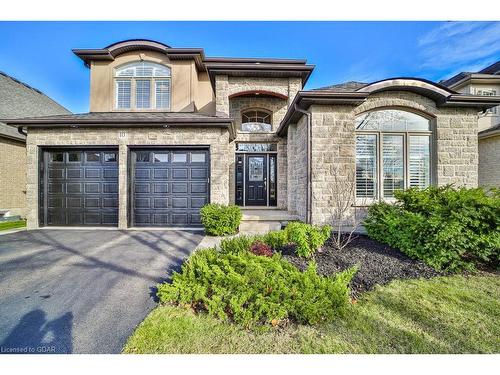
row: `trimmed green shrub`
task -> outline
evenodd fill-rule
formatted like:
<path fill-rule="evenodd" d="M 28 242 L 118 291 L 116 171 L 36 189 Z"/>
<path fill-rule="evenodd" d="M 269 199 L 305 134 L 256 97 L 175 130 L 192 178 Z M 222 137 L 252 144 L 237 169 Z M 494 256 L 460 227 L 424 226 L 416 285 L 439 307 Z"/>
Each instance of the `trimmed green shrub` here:
<path fill-rule="evenodd" d="M 311 257 L 326 241 L 330 237 L 332 228 L 327 225 L 319 227 L 299 222 L 290 222 L 284 230 L 286 237 L 288 243 L 292 243 L 296 245 L 296 255 L 307 258 Z"/>
<path fill-rule="evenodd" d="M 219 246 L 219 252 L 226 254 L 237 254 L 243 252 L 249 251 L 251 246 L 255 241 L 262 240 L 261 236 L 240 235 L 230 238 L 226 238 L 222 240 Z"/>
<path fill-rule="evenodd" d="M 276 254 L 271 257 L 258 256 L 246 251 L 238 253 L 222 253 L 213 248 L 199 250 L 184 263 L 181 272 L 173 275 L 172 284 L 166 283 L 158 285 L 158 296 L 161 302 L 192 306 L 197 311 L 204 310 L 210 315 L 225 321 L 230 321 L 250 327 L 256 324 L 269 323 L 275 325 L 287 319 L 302 323 L 312 324 L 332 320 L 343 311 L 349 302 L 349 284 L 356 271 L 355 267 L 329 277 L 318 275 L 315 263 L 311 263 L 305 272 L 301 272 L 294 266 Z"/>
<path fill-rule="evenodd" d="M 235 205 L 228 205 L 228 206 L 212 203 L 202 207 L 200 211 L 201 217 L 201 221 L 205 229 L 206 235 L 217 236 L 221 236 L 235 234 L 238 230 L 242 216 L 240 208 Z"/>
<path fill-rule="evenodd" d="M 399 249 L 411 257 L 422 260 L 436 269 L 449 271 L 472 270 L 481 262 L 498 268 L 500 257 L 500 194 L 493 190 L 489 196 L 483 189 L 469 189 L 463 188 L 455 189 L 450 186 L 440 187 L 431 187 L 422 190 L 414 188 L 396 193 L 397 202 L 395 204 L 379 203 L 371 206 L 364 224 L 369 236 Z"/>

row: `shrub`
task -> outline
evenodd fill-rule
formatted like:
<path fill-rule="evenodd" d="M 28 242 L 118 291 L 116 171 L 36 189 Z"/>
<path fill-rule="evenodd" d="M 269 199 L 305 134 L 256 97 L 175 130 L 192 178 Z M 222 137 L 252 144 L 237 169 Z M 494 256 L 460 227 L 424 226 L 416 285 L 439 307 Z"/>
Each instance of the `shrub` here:
<path fill-rule="evenodd" d="M 207 235 L 218 236 L 228 235 L 237 233 L 242 216 L 240 208 L 234 205 L 225 206 L 220 204 L 208 204 L 201 208 L 200 212 L 201 216 L 201 220 Z"/>
<path fill-rule="evenodd" d="M 256 241 L 261 239 L 261 236 L 240 235 L 230 238 L 226 238 L 222 240 L 219 246 L 220 252 L 226 254 L 237 254 L 243 252 L 249 251 L 252 244 Z"/>
<path fill-rule="evenodd" d="M 271 257 L 273 254 L 272 248 L 268 245 L 260 241 L 256 241 L 251 245 L 250 250 L 250 252 L 256 255 L 261 256 L 266 256 Z"/>
<path fill-rule="evenodd" d="M 326 225 L 322 227 L 318 227 L 298 222 L 290 222 L 285 229 L 285 235 L 288 243 L 294 243 L 296 246 L 296 252 L 298 256 L 309 258 L 323 245 L 330 236 L 332 228 L 330 226 Z"/>
<path fill-rule="evenodd" d="M 481 189 L 455 189 L 449 186 L 439 188 L 413 189 L 396 193 L 397 202 L 395 204 L 379 203 L 371 206 L 364 224 L 369 236 L 399 249 L 411 257 L 420 259 L 438 270 L 457 271 L 474 268 L 480 263 L 486 263 L 497 268 L 500 257 L 500 196 L 494 190 L 490 196 Z"/>
<path fill-rule="evenodd" d="M 277 231 L 273 231 L 269 232 L 263 236 L 262 236 L 261 240 L 268 245 L 273 249 L 276 251 L 280 250 L 288 243 L 287 234 L 284 230 L 279 230 Z"/>
<path fill-rule="evenodd" d="M 259 323 L 273 323 L 289 319 L 302 323 L 312 324 L 324 321 L 332 321 L 349 303 L 349 284 L 357 269 L 352 268 L 330 277 L 318 275 L 315 264 L 311 263 L 305 272 L 301 272 L 294 266 L 276 254 L 271 257 L 257 256 L 247 251 L 239 253 L 222 253 L 214 249 L 202 249 L 197 252 L 184 263 L 180 273 L 174 273 L 171 285 L 167 283 L 158 285 L 158 298 L 164 303 L 188 304 L 197 310 L 204 310 L 210 315 L 226 321 L 231 321 L 249 327 Z"/>

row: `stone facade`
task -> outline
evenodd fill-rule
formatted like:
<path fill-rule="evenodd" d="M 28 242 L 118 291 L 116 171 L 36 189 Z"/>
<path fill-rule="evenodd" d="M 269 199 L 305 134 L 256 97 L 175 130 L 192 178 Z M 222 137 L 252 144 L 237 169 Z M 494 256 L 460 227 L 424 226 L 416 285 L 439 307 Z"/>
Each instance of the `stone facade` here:
<path fill-rule="evenodd" d="M 39 148 L 45 146 L 119 146 L 119 228 L 123 229 L 127 227 L 128 207 L 128 147 L 136 145 L 159 145 L 164 146 L 189 145 L 206 145 L 210 150 L 210 167 L 211 171 L 210 192 L 210 201 L 216 203 L 229 204 L 229 198 L 228 190 L 229 182 L 228 168 L 229 162 L 229 150 L 227 146 L 229 142 L 229 133 L 227 129 L 213 128 L 127 128 L 78 128 L 74 129 L 66 128 L 29 128 L 27 140 L 27 211 L 28 229 L 37 228 L 39 224 L 38 217 Z"/>
<path fill-rule="evenodd" d="M 331 210 L 334 185 L 344 179 L 347 183 L 355 171 L 355 117 L 366 111 L 383 108 L 397 108 L 415 111 L 432 118 L 433 135 L 432 160 L 433 183 L 437 185 L 454 184 L 458 186 L 475 187 L 478 183 L 478 158 L 477 113 L 475 109 L 459 108 L 438 108 L 433 100 L 414 93 L 403 91 L 388 91 L 371 95 L 360 106 L 348 105 L 313 105 L 309 108 L 312 118 L 312 218 L 313 224 L 332 223 L 332 214 Z M 288 202 L 289 209 L 304 219 L 306 215 L 306 168 L 307 164 L 306 149 L 306 117 L 302 116 L 298 124 L 290 126 L 288 130 L 288 160 L 289 164 L 288 183 Z M 353 208 L 351 215 L 357 214 Z M 356 210 L 365 211 L 364 207 Z"/>
<path fill-rule="evenodd" d="M 230 157 L 229 172 L 229 199 L 231 203 L 235 202 L 235 148 L 237 142 L 265 143 L 270 142 L 277 143 L 277 176 L 278 180 L 277 189 L 277 206 L 286 210 L 288 197 L 287 190 L 287 140 L 276 136 L 275 132 L 287 111 L 289 105 L 298 91 L 302 88 L 302 82 L 300 78 L 270 78 L 248 77 L 229 77 L 225 75 L 217 75 L 216 80 L 216 111 L 219 115 L 223 114 L 232 118 L 237 132 L 236 138 L 229 146 Z M 249 133 L 241 131 L 242 111 L 253 108 L 265 109 L 272 112 L 272 133 Z M 289 99 L 283 99 L 276 97 L 263 97 L 252 95 L 238 96 L 229 98 L 233 95 L 250 91 L 266 91 L 285 96 Z"/>
<path fill-rule="evenodd" d="M 487 188 L 492 187 L 500 188 L 500 135 L 479 139 L 479 185 Z"/>
<path fill-rule="evenodd" d="M 24 142 L 9 139 L 0 137 L 0 209 L 8 209 L 12 215 L 19 215 L 25 218 L 26 212 L 26 147 Z"/>

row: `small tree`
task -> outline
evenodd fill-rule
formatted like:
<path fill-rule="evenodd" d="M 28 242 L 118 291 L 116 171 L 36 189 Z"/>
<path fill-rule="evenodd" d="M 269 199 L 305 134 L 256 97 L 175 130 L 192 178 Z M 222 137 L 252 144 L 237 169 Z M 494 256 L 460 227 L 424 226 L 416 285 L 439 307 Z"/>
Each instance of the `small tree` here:
<path fill-rule="evenodd" d="M 359 226 L 361 219 L 356 217 L 355 197 L 356 185 L 355 172 L 351 169 L 342 169 L 335 167 L 333 173 L 332 195 L 330 202 L 332 210 L 333 229 L 332 234 L 333 246 L 338 250 L 342 250 L 357 237 L 355 233 Z"/>

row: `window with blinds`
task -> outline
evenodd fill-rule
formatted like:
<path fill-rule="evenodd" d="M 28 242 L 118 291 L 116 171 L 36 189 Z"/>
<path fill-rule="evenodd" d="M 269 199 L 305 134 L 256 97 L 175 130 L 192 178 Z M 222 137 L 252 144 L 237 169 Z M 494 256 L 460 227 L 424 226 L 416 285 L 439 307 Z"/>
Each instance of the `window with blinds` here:
<path fill-rule="evenodd" d="M 431 135 L 430 120 L 415 113 L 397 109 L 383 109 L 362 114 L 356 118 L 356 197 L 363 199 L 390 199 L 394 197 L 396 191 L 412 187 L 425 188 L 431 184 Z"/>
<path fill-rule="evenodd" d="M 424 188 L 430 185 L 430 137 L 426 135 L 420 136 L 415 136 L 411 135 L 409 138 L 409 160 L 408 164 L 409 172 L 409 187 L 413 187 Z"/>
<path fill-rule="evenodd" d="M 155 87 L 156 101 L 156 108 L 159 109 L 167 109 L 169 108 L 170 100 L 170 85 L 168 80 L 158 80 L 155 82 L 156 88 Z"/>
<path fill-rule="evenodd" d="M 383 197 L 388 198 L 394 197 L 394 192 L 397 190 L 404 190 L 404 156 L 403 135 L 385 135 L 384 133 L 382 141 L 383 184 Z"/>
<path fill-rule="evenodd" d="M 358 135 L 356 138 L 356 196 L 362 198 L 375 198 L 377 185 L 376 181 L 377 159 L 376 151 L 377 147 L 376 146 L 377 140 L 376 135 Z"/>
<path fill-rule="evenodd" d="M 129 109 L 131 106 L 131 82 L 128 80 L 117 80 L 116 83 L 116 91 L 117 95 L 116 106 L 119 109 Z"/>
<path fill-rule="evenodd" d="M 148 80 L 136 80 L 136 108 L 141 109 L 146 109 L 151 107 L 150 94 L 151 87 L 150 86 L 150 81 Z"/>
<path fill-rule="evenodd" d="M 156 63 L 144 61 L 139 61 L 127 64 L 117 68 L 115 72 L 116 82 L 116 102 L 115 107 L 118 109 L 170 109 L 171 91 L 171 71 L 169 67 Z"/>

